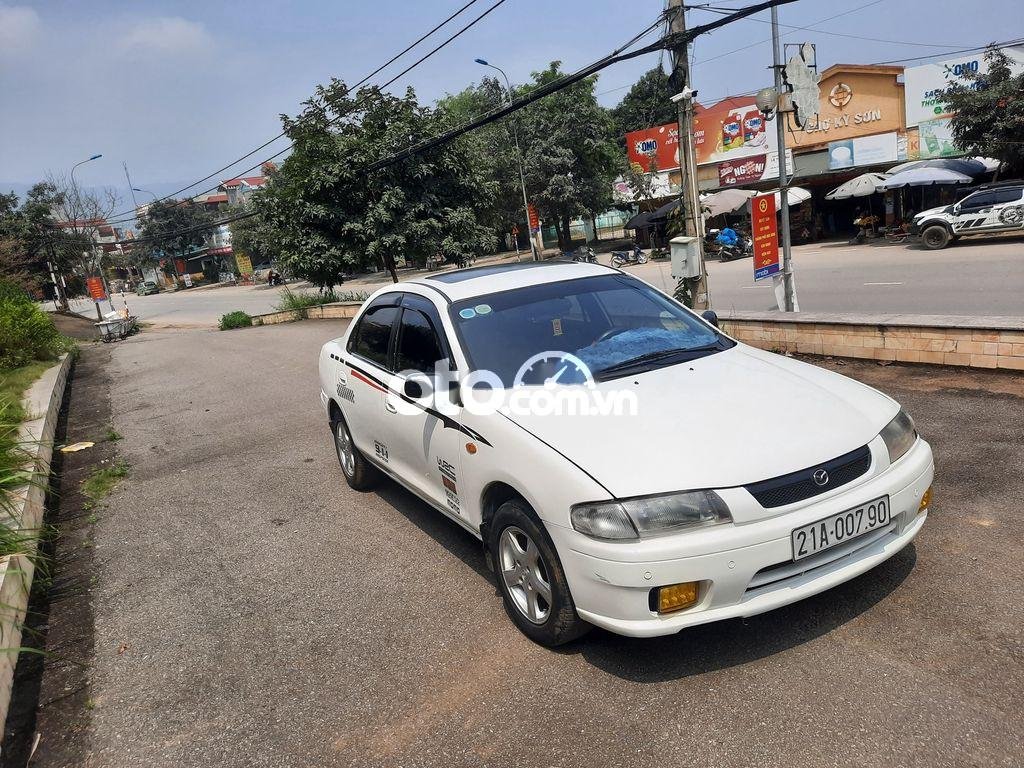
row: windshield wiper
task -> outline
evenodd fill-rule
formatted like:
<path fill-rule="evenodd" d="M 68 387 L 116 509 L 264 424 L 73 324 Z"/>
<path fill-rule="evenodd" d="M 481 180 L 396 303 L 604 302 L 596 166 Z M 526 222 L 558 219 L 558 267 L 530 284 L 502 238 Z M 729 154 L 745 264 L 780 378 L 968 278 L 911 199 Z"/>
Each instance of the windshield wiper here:
<path fill-rule="evenodd" d="M 677 357 L 688 360 L 692 360 L 726 348 L 719 339 L 712 343 L 698 347 L 684 348 L 678 348 L 647 353 L 601 369 L 594 373 L 594 379 L 599 381 L 640 368 L 644 368 L 658 362 Z"/>

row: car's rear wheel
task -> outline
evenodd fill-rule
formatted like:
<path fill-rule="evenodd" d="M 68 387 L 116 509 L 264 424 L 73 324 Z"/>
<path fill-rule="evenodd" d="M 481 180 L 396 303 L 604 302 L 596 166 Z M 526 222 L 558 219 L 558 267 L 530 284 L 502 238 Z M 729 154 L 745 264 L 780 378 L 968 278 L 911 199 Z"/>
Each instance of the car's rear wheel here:
<path fill-rule="evenodd" d="M 524 501 L 513 499 L 501 505 L 496 512 L 490 528 L 491 537 L 489 543 L 494 559 L 497 582 L 507 614 L 522 632 L 537 643 L 550 647 L 562 645 L 579 637 L 590 629 L 590 625 L 579 618 L 555 547 L 539 519 Z"/>
<path fill-rule="evenodd" d="M 379 481 L 380 474 L 378 470 L 368 462 L 352 441 L 351 434 L 341 414 L 336 413 L 331 422 L 332 433 L 339 462 L 346 480 L 351 488 L 358 491 L 365 491 L 371 489 Z"/>
<path fill-rule="evenodd" d="M 948 245 L 952 238 L 951 233 L 945 227 L 938 225 L 934 225 L 922 230 L 921 239 L 926 248 L 930 250 L 942 249 Z"/>

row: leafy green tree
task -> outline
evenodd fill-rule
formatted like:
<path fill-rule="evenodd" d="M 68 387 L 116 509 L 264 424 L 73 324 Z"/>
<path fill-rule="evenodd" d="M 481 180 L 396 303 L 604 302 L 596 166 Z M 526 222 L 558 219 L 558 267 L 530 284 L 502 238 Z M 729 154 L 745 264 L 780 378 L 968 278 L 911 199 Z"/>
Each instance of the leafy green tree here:
<path fill-rule="evenodd" d="M 516 114 L 481 127 L 459 138 L 455 144 L 456 150 L 465 156 L 471 168 L 491 183 L 491 194 L 481 202 L 481 223 L 502 236 L 517 225 L 522 241 L 528 238 L 528 224 L 523 204 L 520 170 L 515 150 L 517 132 L 521 132 L 521 115 Z M 509 95 L 503 82 L 494 77 L 485 77 L 480 83 L 468 87 L 459 93 L 446 96 L 438 101 L 437 110 L 446 128 L 458 127 L 507 103 Z"/>
<path fill-rule="evenodd" d="M 190 252 L 203 245 L 210 232 L 210 227 L 213 217 L 206 209 L 190 200 L 158 200 L 151 204 L 140 218 L 139 243 L 133 247 L 134 252 L 144 258 L 156 259 L 161 253 L 172 259 L 178 258 L 185 259 Z"/>
<path fill-rule="evenodd" d="M 953 82 L 944 92 L 941 98 L 954 114 L 950 121 L 955 144 L 963 153 L 993 157 L 1005 162 L 1005 172 L 1015 178 L 1024 172 L 1024 143 L 1020 140 L 1024 133 L 1024 72 L 1013 75 L 1012 62 L 999 48 L 989 47 L 984 56 L 989 70 L 985 73 L 966 72 L 960 82 Z"/>
<path fill-rule="evenodd" d="M 378 263 L 397 281 L 397 259 L 422 266 L 431 255 L 456 260 L 494 248 L 495 236 L 479 219 L 494 185 L 455 144 L 446 144 L 370 173 L 366 167 L 444 131 L 445 121 L 437 112 L 419 104 L 412 88 L 401 97 L 364 87 L 354 94 L 338 79 L 318 88 L 298 118 L 283 117 L 284 128 L 294 148 L 266 187 L 251 198 L 256 214 L 259 236 L 291 272 L 325 289 L 342 281 L 344 273 Z"/>
<path fill-rule="evenodd" d="M 660 125 L 677 122 L 677 107 L 670 99 L 671 92 L 668 75 L 658 66 L 645 73 L 629 90 L 618 105 L 610 111 L 620 145 L 625 147 L 625 133 Z"/>
<path fill-rule="evenodd" d="M 49 182 L 40 182 L 31 187 L 22 202 L 14 193 L 0 195 L 0 272 L 9 280 L 17 283 L 30 292 L 50 282 L 48 260 L 58 272 L 68 271 L 76 264 L 84 247 L 82 240 L 63 228 L 57 227 L 53 213 L 61 201 L 61 197 L 55 186 Z"/>
<path fill-rule="evenodd" d="M 599 105 L 595 95 L 596 77 L 591 77 L 555 92 L 524 109 L 522 122 L 524 159 L 527 185 L 532 203 L 537 207 L 542 219 L 556 225 L 560 248 L 571 248 L 570 219 L 577 216 L 596 216 L 612 204 L 612 183 L 620 170 L 621 152 L 614 139 L 614 131 L 609 113 Z M 556 60 L 545 70 L 533 73 L 533 83 L 522 89 L 526 92 L 564 76 Z"/>

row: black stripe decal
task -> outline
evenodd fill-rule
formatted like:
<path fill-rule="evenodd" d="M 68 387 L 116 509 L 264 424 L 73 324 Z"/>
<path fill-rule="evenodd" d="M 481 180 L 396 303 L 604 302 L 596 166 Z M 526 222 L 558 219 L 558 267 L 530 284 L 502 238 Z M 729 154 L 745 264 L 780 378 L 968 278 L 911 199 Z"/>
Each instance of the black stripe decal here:
<path fill-rule="evenodd" d="M 443 427 L 457 430 L 471 438 L 488 446 L 493 447 L 490 442 L 476 431 L 458 422 L 453 418 L 426 406 L 408 397 L 403 393 L 393 392 L 404 401 L 414 405 L 442 422 Z M 385 383 L 357 366 L 350 363 L 346 363 L 352 370 L 374 381 L 386 390 L 390 389 Z"/>

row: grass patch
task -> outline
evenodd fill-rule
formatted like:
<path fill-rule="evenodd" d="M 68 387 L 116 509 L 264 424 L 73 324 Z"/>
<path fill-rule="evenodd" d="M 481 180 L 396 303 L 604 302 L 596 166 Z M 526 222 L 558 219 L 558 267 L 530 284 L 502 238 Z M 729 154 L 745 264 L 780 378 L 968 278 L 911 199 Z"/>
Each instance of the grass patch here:
<path fill-rule="evenodd" d="M 21 401 L 24 394 L 33 383 L 49 368 L 55 364 L 51 361 L 34 361 L 15 368 L 0 370 L 0 402 L 8 402 L 6 412 L 19 414 L 19 420 L 23 415 L 21 407 Z"/>
<path fill-rule="evenodd" d="M 278 311 L 300 311 L 315 306 L 332 303 L 352 301 L 364 302 L 369 294 L 365 292 L 353 291 L 336 292 L 332 289 L 315 293 L 305 292 L 293 292 L 286 288 L 280 294 L 280 300 L 274 308 Z"/>
<path fill-rule="evenodd" d="M 123 439 L 123 436 L 112 427 L 113 426 L 108 426 L 107 430 L 103 439 L 108 442 L 115 442 Z"/>
<path fill-rule="evenodd" d="M 243 311 L 234 311 L 221 316 L 219 326 L 220 330 L 226 330 L 252 326 L 252 317 L 247 313 Z"/>
<path fill-rule="evenodd" d="M 94 504 L 109 495 L 121 479 L 128 475 L 129 467 L 122 459 L 112 465 L 95 470 L 87 479 L 82 482 L 81 490 L 90 500 Z"/>

